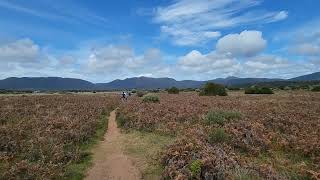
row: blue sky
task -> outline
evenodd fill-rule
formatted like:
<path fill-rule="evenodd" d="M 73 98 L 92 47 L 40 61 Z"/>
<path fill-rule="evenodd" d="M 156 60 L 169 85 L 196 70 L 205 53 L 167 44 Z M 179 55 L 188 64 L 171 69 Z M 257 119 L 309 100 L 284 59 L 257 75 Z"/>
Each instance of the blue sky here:
<path fill-rule="evenodd" d="M 187 79 L 204 80 L 230 76 L 288 78 L 304 74 L 320 71 L 320 2 L 315 0 L 241 0 L 150 0 L 130 1 L 126 0 L 110 1 L 68 0 L 61 1 L 43 0 L 0 0 L 0 79 L 15 76 L 21 77 L 30 76 L 55 76 L 80 78 L 96 82 L 103 82 L 135 76 L 172 77 L 180 80 Z"/>

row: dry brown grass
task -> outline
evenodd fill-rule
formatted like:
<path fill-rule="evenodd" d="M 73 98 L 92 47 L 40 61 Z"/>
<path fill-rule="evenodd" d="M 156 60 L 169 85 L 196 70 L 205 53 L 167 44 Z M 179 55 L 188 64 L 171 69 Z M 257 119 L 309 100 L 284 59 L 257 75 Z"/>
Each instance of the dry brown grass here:
<path fill-rule="evenodd" d="M 162 162 L 165 167 L 164 175 L 171 178 L 185 178 L 193 176 L 188 167 L 191 162 L 198 159 L 202 162 L 200 178 L 223 177 L 232 177 L 236 169 L 241 169 L 241 172 L 249 172 L 254 177 L 283 179 L 288 178 L 298 178 L 311 177 L 310 172 L 320 172 L 320 154 L 320 110 L 320 94 L 302 91 L 290 92 L 279 91 L 272 95 L 245 95 L 241 92 L 232 92 L 226 97 L 200 97 L 194 93 L 182 93 L 174 95 L 159 93 L 160 103 L 150 104 L 142 103 L 141 98 L 135 98 L 120 107 L 120 112 L 124 117 L 123 128 L 175 135 L 178 139 L 175 144 L 164 150 Z M 238 112 L 242 115 L 240 119 L 221 124 L 205 124 L 205 116 L 209 111 L 224 112 Z M 208 134 L 218 128 L 223 128 L 229 137 L 227 141 L 217 144 L 209 143 Z M 260 161 L 259 154 L 264 154 L 265 161 Z M 275 156 L 282 153 L 284 156 Z"/>
<path fill-rule="evenodd" d="M 96 132 L 98 128 L 101 128 L 101 114 L 106 115 L 108 111 L 116 107 L 118 103 L 118 97 L 112 96 L 100 96 L 52 95 L 48 96 L 39 95 L 35 96 L 0 96 L 0 165 L 0 177 L 6 179 L 44 179 L 61 178 L 67 175 L 67 167 L 74 163 L 80 163 L 90 155 L 86 152 L 82 151 L 82 148 L 92 143 L 92 140 L 97 136 Z"/>

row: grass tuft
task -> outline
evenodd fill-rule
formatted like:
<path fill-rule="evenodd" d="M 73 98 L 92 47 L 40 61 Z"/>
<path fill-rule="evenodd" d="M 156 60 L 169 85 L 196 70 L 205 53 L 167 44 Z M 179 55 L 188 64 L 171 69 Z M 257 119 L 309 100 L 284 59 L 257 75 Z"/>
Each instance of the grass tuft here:
<path fill-rule="evenodd" d="M 154 103 L 159 103 L 160 101 L 159 97 L 154 95 L 147 95 L 143 97 L 143 102 L 147 103 L 151 103 L 149 102 Z"/>
<path fill-rule="evenodd" d="M 125 124 L 127 120 L 126 119 L 124 115 L 120 113 L 117 113 L 116 120 L 118 126 L 120 127 L 124 127 Z"/>
<path fill-rule="evenodd" d="M 208 139 L 211 144 L 216 143 L 222 143 L 226 141 L 228 139 L 228 135 L 227 134 L 223 128 L 217 128 L 217 129 L 213 131 L 209 134 L 209 138 Z"/>
<path fill-rule="evenodd" d="M 192 161 L 189 168 L 191 172 L 193 178 L 194 177 L 198 177 L 200 176 L 202 163 L 200 160 L 196 160 Z"/>
<path fill-rule="evenodd" d="M 227 121 L 236 120 L 241 118 L 241 114 L 238 112 L 234 112 L 216 111 L 211 111 L 206 115 L 205 120 L 205 122 L 210 125 L 218 124 L 218 125 L 222 126 Z"/>

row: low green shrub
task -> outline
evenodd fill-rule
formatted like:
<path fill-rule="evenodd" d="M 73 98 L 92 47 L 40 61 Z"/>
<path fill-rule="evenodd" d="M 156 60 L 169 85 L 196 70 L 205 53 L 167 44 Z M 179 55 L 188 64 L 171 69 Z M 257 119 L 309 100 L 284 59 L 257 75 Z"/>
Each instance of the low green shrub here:
<path fill-rule="evenodd" d="M 189 167 L 190 170 L 193 177 L 198 177 L 200 176 L 202 163 L 200 160 L 195 160 L 193 161 L 192 161 Z"/>
<path fill-rule="evenodd" d="M 202 89 L 200 91 L 199 95 L 202 96 L 227 96 L 227 92 L 224 86 L 218 84 L 212 83 L 206 83 Z"/>
<path fill-rule="evenodd" d="M 262 89 L 261 87 L 260 93 L 263 94 L 274 94 L 273 90 L 271 88 L 263 87 Z"/>
<path fill-rule="evenodd" d="M 195 88 L 183 88 L 185 89 L 180 89 L 180 91 L 187 92 L 192 92 L 196 90 Z"/>
<path fill-rule="evenodd" d="M 0 94 L 29 94 L 33 93 L 33 91 L 27 90 L 12 90 L 0 89 Z"/>
<path fill-rule="evenodd" d="M 168 93 L 171 94 L 179 94 L 179 89 L 175 87 L 172 87 L 168 89 Z"/>
<path fill-rule="evenodd" d="M 206 123 L 209 124 L 215 124 L 222 125 L 227 121 L 239 119 L 241 118 L 241 114 L 238 112 L 234 112 L 216 111 L 212 111 L 208 112 L 205 118 Z"/>
<path fill-rule="evenodd" d="M 262 88 L 254 86 L 246 89 L 245 90 L 245 94 L 274 94 L 273 90 L 267 87 L 262 87 Z"/>
<path fill-rule="evenodd" d="M 224 129 L 222 128 L 217 128 L 217 129 L 209 133 L 209 135 L 208 139 L 211 144 L 216 143 L 221 143 L 225 142 L 228 138 L 228 136 Z"/>
<path fill-rule="evenodd" d="M 156 103 L 160 102 L 160 100 L 158 96 L 152 95 L 148 95 L 143 97 L 143 102 L 147 102 Z"/>
<path fill-rule="evenodd" d="M 318 86 L 314 86 L 311 90 L 311 91 L 316 92 L 320 92 L 320 85 Z"/>
<path fill-rule="evenodd" d="M 124 115 L 119 113 L 117 113 L 117 117 L 116 120 L 119 127 L 123 127 L 125 125 L 126 121 L 126 119 Z"/>
<path fill-rule="evenodd" d="M 138 97 L 142 97 L 146 94 L 148 94 L 144 91 L 137 91 L 136 93 Z"/>

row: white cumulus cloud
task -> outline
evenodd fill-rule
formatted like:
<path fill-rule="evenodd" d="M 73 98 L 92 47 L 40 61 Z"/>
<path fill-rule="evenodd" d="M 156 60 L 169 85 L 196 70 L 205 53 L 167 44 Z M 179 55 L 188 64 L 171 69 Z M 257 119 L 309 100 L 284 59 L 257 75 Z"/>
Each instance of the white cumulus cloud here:
<path fill-rule="evenodd" d="M 157 8 L 154 19 L 154 22 L 161 24 L 161 33 L 172 39 L 174 44 L 186 46 L 198 45 L 200 43 L 205 43 L 218 37 L 217 34 L 209 33 L 214 37 L 208 36 L 207 32 L 214 32 L 218 33 L 227 28 L 245 25 L 270 23 L 283 20 L 288 17 L 288 11 L 279 11 L 255 10 L 252 8 L 259 6 L 262 1 L 258 0 L 177 0 L 167 6 Z"/>
<path fill-rule="evenodd" d="M 191 74 L 195 76 L 207 78 L 212 77 L 223 77 L 227 75 L 235 74 L 239 69 L 239 64 L 236 60 L 236 59 L 226 54 L 220 54 L 216 52 L 211 52 L 207 54 L 203 54 L 197 50 L 193 50 L 184 56 L 180 57 L 178 61 L 178 68 L 185 72 L 185 74 Z"/>
<path fill-rule="evenodd" d="M 29 39 L 22 39 L 10 42 L 0 44 L 0 78 L 4 78 L 12 76 L 53 76 L 81 78 L 95 82 L 107 82 L 115 79 L 139 76 L 166 77 L 171 77 L 181 80 L 185 79 L 208 80 L 220 77 L 234 76 L 245 77 L 267 77 L 288 78 L 317 71 L 319 71 L 320 65 L 318 56 L 310 56 L 309 59 L 294 60 L 285 58 L 280 55 L 262 54 L 263 45 L 257 45 L 257 42 L 264 41 L 261 34 L 257 31 L 251 31 L 249 38 L 244 38 L 249 31 L 245 31 L 238 34 L 232 34 L 236 37 L 231 39 L 233 43 L 237 48 L 222 48 L 224 51 L 218 48 L 205 53 L 195 49 L 177 57 L 173 55 L 167 54 L 156 48 L 146 49 L 143 53 L 138 53 L 131 46 L 107 45 L 95 44 L 94 47 L 88 44 L 84 47 L 70 51 L 59 52 L 41 47 L 33 41 Z M 258 48 L 253 51 L 240 48 L 240 45 Z"/>
<path fill-rule="evenodd" d="M 39 57 L 40 51 L 39 46 L 35 44 L 32 40 L 25 38 L 27 39 L 22 39 L 11 42 L 5 43 L 7 44 L 0 45 L 0 61 L 5 61 L 3 60 L 10 62 L 24 62 L 33 61 Z"/>
<path fill-rule="evenodd" d="M 0 74 L 0 78 L 5 78 L 13 76 L 21 77 L 24 76 L 50 76 L 73 77 L 77 77 L 79 78 L 84 77 L 77 73 L 72 64 L 76 61 L 73 56 L 63 56 L 59 58 L 53 54 L 49 53 L 43 48 L 42 48 L 32 40 L 28 38 L 23 38 L 25 39 L 20 39 L 3 43 L 0 46 L 0 69 L 2 73 Z"/>
<path fill-rule="evenodd" d="M 216 44 L 217 51 L 224 53 L 230 53 L 235 56 L 253 56 L 261 52 L 266 46 L 267 42 L 262 36 L 262 32 L 258 31 L 244 31 L 239 34 L 229 34 L 225 36 L 218 40 L 217 45 Z"/>

